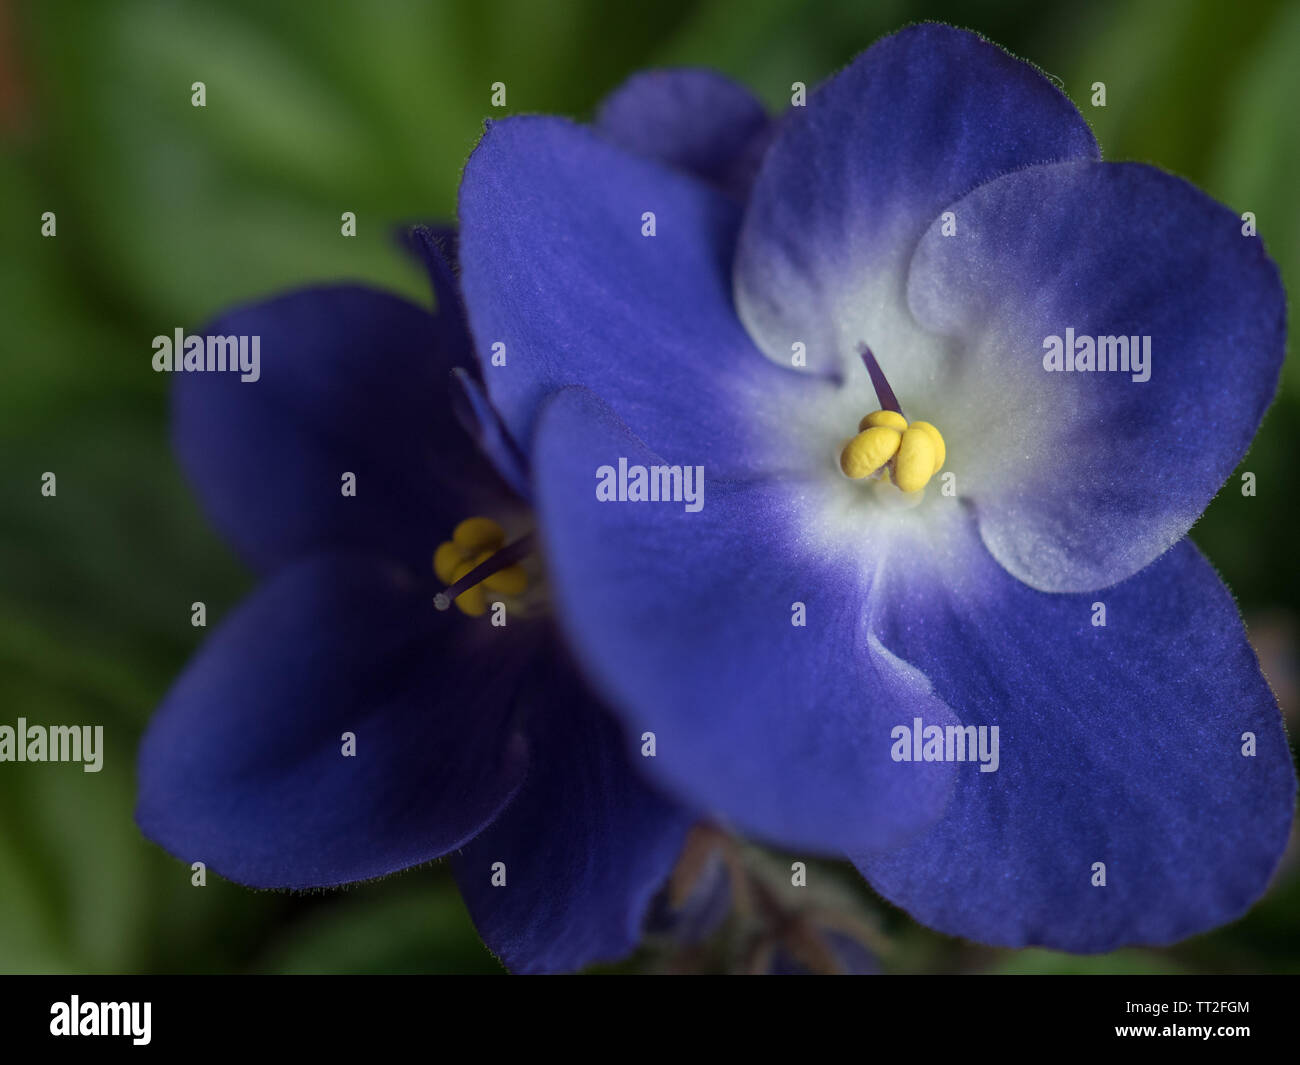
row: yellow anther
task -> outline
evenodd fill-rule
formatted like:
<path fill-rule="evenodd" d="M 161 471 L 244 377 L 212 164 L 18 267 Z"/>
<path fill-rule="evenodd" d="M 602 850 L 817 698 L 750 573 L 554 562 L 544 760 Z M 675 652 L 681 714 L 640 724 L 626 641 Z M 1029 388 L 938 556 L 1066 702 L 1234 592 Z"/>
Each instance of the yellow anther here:
<path fill-rule="evenodd" d="M 468 589 L 459 595 L 454 602 L 459 609 L 467 615 L 475 617 L 483 615 L 487 609 L 487 605 L 483 585 L 479 584 Z M 451 584 L 459 580 L 479 564 L 477 560 L 471 559 L 460 563 L 454 571 Z"/>
<path fill-rule="evenodd" d="M 897 429 L 883 426 L 872 426 L 861 431 L 844 448 L 840 457 L 841 468 L 848 477 L 856 479 L 864 478 L 874 473 L 891 460 L 900 447 L 902 435 Z"/>
<path fill-rule="evenodd" d="M 477 555 L 485 551 L 494 552 L 500 549 L 505 543 L 505 533 L 502 527 L 494 520 L 484 517 L 471 517 L 458 524 L 453 532 L 453 542 L 467 556 Z"/>
<path fill-rule="evenodd" d="M 903 491 L 909 493 L 922 490 L 937 468 L 935 447 L 931 433 L 911 425 L 901 436 L 901 441 L 894 460 L 893 473 L 894 483 Z"/>
<path fill-rule="evenodd" d="M 942 436 L 936 427 L 926 421 L 913 421 L 910 428 L 923 431 L 929 436 L 934 453 L 934 466 L 930 476 L 932 476 L 940 470 L 946 460 L 946 446 Z"/>
<path fill-rule="evenodd" d="M 900 433 L 909 426 L 907 421 L 900 413 L 890 410 L 878 410 L 863 417 L 859 424 L 859 431 L 872 427 L 883 427 L 895 429 Z"/>
<path fill-rule="evenodd" d="M 445 541 L 438 546 L 433 557 L 433 567 L 438 580 L 445 585 L 453 584 L 455 570 L 464 560 L 464 555 L 458 547 L 451 541 Z"/>
<path fill-rule="evenodd" d="M 435 551 L 433 565 L 436 576 L 444 585 L 451 586 L 480 565 L 492 558 L 504 543 L 505 535 L 500 525 L 490 518 L 476 517 L 462 522 L 455 529 L 452 540 L 441 543 Z M 462 593 L 454 601 L 460 610 L 470 616 L 480 616 L 487 611 L 487 591 L 510 597 L 522 595 L 528 586 L 527 574 L 522 565 L 515 564 L 504 567 Z"/>
<path fill-rule="evenodd" d="M 516 564 L 503 568 L 485 578 L 482 582 L 482 587 L 501 595 L 512 596 L 520 595 L 527 589 L 527 575 L 522 565 Z M 487 551 L 478 555 L 472 562 L 475 567 L 490 559 L 495 552 Z"/>
<path fill-rule="evenodd" d="M 521 565 L 515 564 L 504 568 L 493 574 L 483 581 L 483 587 L 498 594 L 508 596 L 517 596 L 523 594 L 527 587 L 528 580 L 526 572 Z"/>

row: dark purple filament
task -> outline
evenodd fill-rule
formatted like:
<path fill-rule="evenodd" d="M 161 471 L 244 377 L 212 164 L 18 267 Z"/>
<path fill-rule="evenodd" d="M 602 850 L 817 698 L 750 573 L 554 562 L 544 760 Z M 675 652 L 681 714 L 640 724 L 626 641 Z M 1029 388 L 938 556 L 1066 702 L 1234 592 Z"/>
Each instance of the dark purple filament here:
<path fill-rule="evenodd" d="M 902 415 L 901 407 L 876 358 L 869 347 L 864 343 L 858 343 L 857 350 L 868 372 L 882 409 L 890 410 Z"/>
<path fill-rule="evenodd" d="M 496 573 L 519 561 L 532 553 L 536 545 L 536 533 L 530 533 L 515 542 L 504 547 L 434 597 L 434 604 L 437 610 L 446 611 L 459 595 Z"/>

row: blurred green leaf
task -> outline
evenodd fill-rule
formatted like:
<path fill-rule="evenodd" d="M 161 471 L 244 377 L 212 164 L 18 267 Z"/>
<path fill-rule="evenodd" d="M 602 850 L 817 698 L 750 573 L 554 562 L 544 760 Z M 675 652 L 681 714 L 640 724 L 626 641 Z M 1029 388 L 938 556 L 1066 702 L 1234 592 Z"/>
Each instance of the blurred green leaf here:
<path fill-rule="evenodd" d="M 1151 952 L 1128 950 L 1101 955 L 1074 955 L 1034 948 L 1013 952 L 1006 952 L 1000 962 L 986 971 L 1002 975 L 1064 975 L 1068 974 L 1089 975 L 1113 974 L 1126 975 L 1151 974 L 1173 974 L 1186 971 L 1166 958 Z"/>
<path fill-rule="evenodd" d="M 1225 100 L 1227 118 L 1216 144 L 1210 170 L 1212 184 L 1240 211 L 1254 211 L 1259 232 L 1280 269 L 1288 290 L 1292 322 L 1300 285 L 1300 199 L 1297 195 L 1297 176 L 1300 172 L 1300 134 L 1294 109 L 1300 91 L 1300 5 L 1280 9 L 1259 45 L 1258 51 Z M 1300 401 L 1300 360 L 1288 358 L 1282 386 Z"/>
<path fill-rule="evenodd" d="M 1205 185 L 1212 148 L 1226 132 L 1229 88 L 1255 61 L 1256 52 L 1267 35 L 1274 0 L 1226 5 L 1214 0 L 1116 0 L 1091 6 L 1074 47 L 1062 56 L 1067 91 L 1094 128 L 1106 159 L 1148 161 Z M 1091 85 L 1099 81 L 1106 85 L 1106 106 L 1091 105 Z M 1207 190 L 1222 199 L 1223 192 L 1212 187 Z"/>
<path fill-rule="evenodd" d="M 1299 87 L 1300 10 L 1280 1 L 1144 0 L 1051 8 L 1032 0 L 881 0 L 628 0 L 471 0 L 348 2 L 115 0 L 113 5 L 47 0 L 18 7 L 17 110 L 0 158 L 0 316 L 5 320 L 5 387 L 0 390 L 0 476 L 6 503 L 0 538 L 0 698 L 12 718 L 105 725 L 109 756 L 100 775 L 62 765 L 0 766 L 0 970 L 13 971 L 500 972 L 475 935 L 445 868 L 426 869 L 338 893 L 255 893 L 211 875 L 206 888 L 191 887 L 189 867 L 140 837 L 133 823 L 135 747 L 152 710 L 206 633 L 189 627 L 189 602 L 205 599 L 213 628 L 253 584 L 204 518 L 169 454 L 165 381 L 147 369 L 152 335 L 193 325 L 230 304 L 323 279 L 359 278 L 428 302 L 425 280 L 389 239 L 394 224 L 451 216 L 461 169 L 488 116 L 535 110 L 587 117 L 605 92 L 648 63 L 716 66 L 750 85 L 774 109 L 786 106 L 791 81 L 819 82 L 883 34 L 921 17 L 968 25 L 1062 79 L 1112 157 L 1146 159 L 1187 175 L 1237 210 L 1251 210 L 1291 285 L 1300 283 L 1300 210 L 1290 189 L 1300 165 L 1292 112 Z M 989 968 L 1004 972 L 1293 970 L 1300 966 L 1295 917 L 1300 880 L 1293 865 L 1244 920 L 1174 948 L 1081 959 L 1042 951 L 998 953 L 943 937 L 888 909 L 891 971 Z M 1259 474 L 1260 496 L 1245 500 L 1231 480 L 1195 533 L 1246 605 L 1279 605 L 1296 617 L 1300 570 L 1290 565 L 1296 520 L 1292 464 L 1300 439 L 1296 368 L 1243 467 Z M 39 496 L 42 471 L 59 473 L 57 499 Z M 504 113 L 488 106 L 492 82 L 508 84 Z M 58 237 L 40 237 L 40 213 L 58 212 Z M 1108 83 L 1108 107 L 1090 107 L 1092 81 Z M 340 236 L 342 211 L 358 213 L 358 237 Z M 190 106 L 191 82 L 206 82 L 207 108 Z"/>
<path fill-rule="evenodd" d="M 98 773 L 87 773 L 79 763 L 6 763 L 0 781 L 0 883 L 5 890 L 5 920 L 0 922 L 0 967 L 8 971 L 108 971 L 134 965 L 147 915 L 143 865 L 137 860 L 142 843 L 131 819 L 135 736 L 116 727 L 99 706 L 60 696 L 42 684 L 28 687 L 8 671 L 0 702 L 13 713 L 1 723 L 13 726 L 21 715 L 30 725 L 100 725 L 104 730 L 103 766 Z"/>
<path fill-rule="evenodd" d="M 307 918 L 286 933 L 266 958 L 267 971 L 282 973 L 475 973 L 498 974 L 504 971 L 479 940 L 454 883 L 443 869 L 432 875 L 427 869 L 411 872 L 390 880 L 350 891 L 338 903 Z"/>

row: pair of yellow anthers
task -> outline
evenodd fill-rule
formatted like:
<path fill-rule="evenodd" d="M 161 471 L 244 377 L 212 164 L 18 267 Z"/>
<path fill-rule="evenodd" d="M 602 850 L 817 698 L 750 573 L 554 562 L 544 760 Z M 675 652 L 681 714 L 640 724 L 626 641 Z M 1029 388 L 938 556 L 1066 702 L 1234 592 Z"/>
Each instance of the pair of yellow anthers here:
<path fill-rule="evenodd" d="M 491 557 L 504 546 L 506 537 L 504 529 L 491 518 L 476 516 L 460 522 L 454 529 L 451 540 L 441 543 L 434 552 L 433 567 L 437 578 L 449 587 Z M 503 596 L 519 596 L 527 589 L 528 579 L 523 566 L 517 563 L 499 569 L 455 598 L 454 603 L 464 614 L 477 617 L 486 613 L 488 606 L 488 591 Z"/>
<path fill-rule="evenodd" d="M 946 460 L 946 447 L 942 436 L 932 424 L 922 421 L 908 422 L 898 411 L 881 409 L 867 415 L 859 422 L 859 432 L 842 450 L 840 460 L 841 469 L 849 478 L 862 479 L 880 473 L 905 493 L 919 492 L 940 469 Z"/>

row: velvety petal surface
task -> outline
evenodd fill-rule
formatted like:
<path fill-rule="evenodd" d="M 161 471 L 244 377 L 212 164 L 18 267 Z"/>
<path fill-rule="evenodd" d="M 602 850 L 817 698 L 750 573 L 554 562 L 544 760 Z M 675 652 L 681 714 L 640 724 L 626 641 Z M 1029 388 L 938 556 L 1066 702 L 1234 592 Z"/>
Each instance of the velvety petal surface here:
<path fill-rule="evenodd" d="M 603 101 L 595 120 L 596 129 L 614 143 L 632 153 L 660 161 L 706 181 L 741 200 L 747 194 L 773 126 L 763 106 L 745 87 L 714 71 L 695 67 L 638 71 Z"/>
<path fill-rule="evenodd" d="M 444 342 L 439 318 L 397 297 L 359 286 L 341 285 L 305 290 L 232 311 L 207 328 L 207 336 L 260 336 L 260 379 L 246 383 L 230 372 L 180 373 L 173 383 L 173 443 L 180 461 L 215 524 L 249 562 L 264 571 L 320 549 L 369 550 L 427 571 L 432 550 L 457 520 L 494 505 L 504 491 L 451 412 L 449 372 L 471 355 Z M 343 474 L 355 474 L 356 496 L 343 495 Z"/>
<path fill-rule="evenodd" d="M 616 502 L 597 499 L 598 466 L 662 464 L 597 398 L 584 389 L 569 389 L 548 404 L 533 452 L 536 499 L 557 613 L 582 663 L 634 734 L 655 733 L 658 754 L 646 766 L 694 808 L 721 816 L 746 833 L 787 844 L 830 851 L 900 839 L 938 816 L 950 790 L 951 766 L 902 767 L 889 758 L 889 729 L 915 712 L 939 721 L 950 719 L 923 679 L 874 642 L 867 626 L 867 583 L 860 565 L 824 555 L 792 518 L 798 508 L 780 482 L 743 483 L 705 477 L 701 508 L 688 512 L 685 502 Z"/>
<path fill-rule="evenodd" d="M 460 193 L 462 286 L 488 392 L 514 439 L 529 447 L 540 403 L 553 391 L 578 383 L 602 396 L 633 431 L 674 462 L 706 463 L 718 473 L 770 469 L 781 462 L 777 432 L 790 401 L 826 385 L 769 363 L 755 348 L 731 309 L 729 267 L 739 210 L 731 200 L 705 184 L 655 162 L 622 151 L 593 131 L 558 119 L 525 116 L 491 124 L 467 165 Z M 493 344 L 504 344 L 505 365 L 490 365 Z M 642 236 L 645 214 L 654 213 L 655 236 Z"/>
<path fill-rule="evenodd" d="M 454 859 L 457 879 L 475 924 L 488 947 L 514 972 L 569 972 L 594 963 L 616 961 L 637 947 L 652 900 L 667 879 L 680 852 L 692 818 L 642 780 L 638 747 L 593 699 L 557 646 L 537 663 L 521 691 L 519 709 L 529 747 L 528 770 L 523 786 L 510 806 Z M 493 885 L 495 863 L 504 864 L 505 885 Z"/>
<path fill-rule="evenodd" d="M 880 40 L 812 94 L 805 107 L 792 109 L 767 153 L 751 193 L 735 262 L 736 305 L 751 334 L 772 359 L 787 366 L 792 343 L 806 344 L 809 369 L 844 373 L 860 341 L 876 349 L 896 389 L 927 381 L 936 353 L 918 340 L 907 317 L 903 286 L 908 258 L 921 235 L 943 209 L 984 181 L 1031 164 L 1077 158 L 1099 158 L 1094 137 L 1072 103 L 1036 69 L 969 31 L 926 22 Z"/>
<path fill-rule="evenodd" d="M 1183 536 L 1243 456 L 1277 387 L 1286 339 L 1285 297 L 1276 269 L 1257 237 L 1243 235 L 1239 217 L 1180 179 L 1141 164 L 1072 163 L 1024 170 L 988 183 L 954 205 L 956 235 L 932 225 L 913 258 L 907 292 L 916 319 L 954 346 L 946 373 L 932 387 L 960 494 L 976 503 L 983 540 L 1001 563 L 1024 582 L 1046 590 L 1083 590 L 1109 585 L 1136 572 Z M 1053 336 L 1062 347 L 1071 343 L 1114 370 L 1048 371 L 1043 363 Z M 1141 369 L 1130 357 L 1149 350 Z"/>
<path fill-rule="evenodd" d="M 1042 594 L 1013 579 L 990 557 L 967 524 L 962 547 L 945 556 L 926 552 L 894 560 L 883 580 L 877 626 L 883 644 L 924 673 L 965 725 L 999 727 L 998 769 L 983 773 L 973 761 L 959 765 L 957 788 L 942 820 L 898 850 L 858 857 L 858 866 L 883 895 L 932 928 L 985 943 L 1099 953 L 1125 945 L 1171 943 L 1236 918 L 1262 893 L 1288 839 L 1295 794 L 1295 775 L 1277 704 L 1258 666 L 1230 595 L 1194 546 L 1185 540 L 1140 574 L 1100 595 Z M 1093 625 L 1102 604 L 1105 626 Z"/>
<path fill-rule="evenodd" d="M 317 888 L 383 875 L 442 856 L 480 831 L 512 795 L 522 776 L 523 753 L 512 731 L 508 711 L 530 648 L 516 644 L 505 650 L 498 631 L 451 612 L 435 613 L 429 593 L 388 563 L 355 555 L 317 556 L 280 570 L 216 630 L 171 689 L 149 727 L 140 749 L 137 821 L 146 835 L 184 861 L 204 861 L 210 870 L 242 884 L 266 888 Z M 344 756 L 345 732 L 355 736 L 355 756 Z"/>

